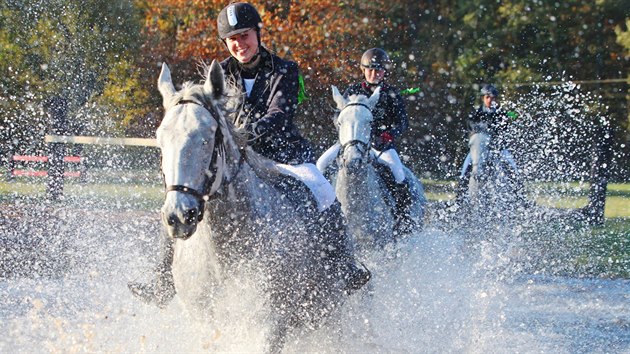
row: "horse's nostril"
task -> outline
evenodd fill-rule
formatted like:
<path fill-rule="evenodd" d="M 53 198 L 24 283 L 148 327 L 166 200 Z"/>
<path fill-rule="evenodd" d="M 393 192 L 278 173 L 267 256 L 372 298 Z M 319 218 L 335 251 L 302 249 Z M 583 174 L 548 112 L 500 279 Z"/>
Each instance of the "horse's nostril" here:
<path fill-rule="evenodd" d="M 171 226 L 175 224 L 176 222 L 176 218 L 173 216 L 171 216 L 167 218 L 167 222 L 169 226 Z"/>
<path fill-rule="evenodd" d="M 188 210 L 185 215 L 185 221 L 187 225 L 193 224 L 196 222 L 197 222 L 199 212 L 198 209 L 194 208 Z"/>

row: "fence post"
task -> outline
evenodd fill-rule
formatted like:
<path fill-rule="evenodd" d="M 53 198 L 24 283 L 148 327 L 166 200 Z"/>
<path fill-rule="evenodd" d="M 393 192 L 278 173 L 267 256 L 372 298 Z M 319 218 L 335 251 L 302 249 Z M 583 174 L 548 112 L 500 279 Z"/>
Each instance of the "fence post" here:
<path fill-rule="evenodd" d="M 8 181 L 12 181 L 14 180 L 13 171 L 15 168 L 15 162 L 13 158 L 14 154 L 14 153 L 13 149 L 9 149 L 9 152 L 7 158 L 7 179 Z"/>
<path fill-rule="evenodd" d="M 57 200 L 63 195 L 64 179 L 64 169 L 65 171 L 64 160 L 66 149 L 65 143 L 49 143 L 48 176 L 47 193 L 49 200 Z M 58 96 L 54 96 L 46 102 L 45 107 L 47 109 L 51 119 L 51 129 L 53 134 L 60 135 L 67 135 L 67 102 L 65 98 Z"/>
<path fill-rule="evenodd" d="M 590 181 L 589 200 L 588 205 L 581 210 L 589 224 L 600 225 L 604 223 L 604 214 L 607 186 L 609 175 L 609 170 L 612 157 L 612 133 L 607 121 L 601 119 L 597 122 L 596 135 L 592 150 L 592 162 L 590 176 Z"/>

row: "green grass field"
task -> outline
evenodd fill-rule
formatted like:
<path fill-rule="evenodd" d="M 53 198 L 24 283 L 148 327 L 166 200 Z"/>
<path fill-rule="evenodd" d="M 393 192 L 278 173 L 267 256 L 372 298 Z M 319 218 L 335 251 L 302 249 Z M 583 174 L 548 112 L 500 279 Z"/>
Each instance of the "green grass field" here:
<path fill-rule="evenodd" d="M 588 202 L 588 184 L 581 184 L 574 182 L 569 182 L 565 183 L 541 183 L 527 186 L 531 198 L 535 200 L 538 205 L 569 209 L 574 208 L 580 208 L 586 206 Z M 605 213 L 605 218 L 630 218 L 630 183 L 613 183 L 608 185 Z M 425 187 L 428 200 L 449 200 L 454 198 L 455 181 L 445 181 L 423 180 Z"/>

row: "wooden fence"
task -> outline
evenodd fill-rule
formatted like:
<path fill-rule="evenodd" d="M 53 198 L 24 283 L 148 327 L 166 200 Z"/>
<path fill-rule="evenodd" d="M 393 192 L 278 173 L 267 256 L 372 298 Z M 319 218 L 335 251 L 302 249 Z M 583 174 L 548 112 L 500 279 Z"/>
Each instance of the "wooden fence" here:
<path fill-rule="evenodd" d="M 65 156 L 65 144 L 111 145 L 126 146 L 134 146 L 157 147 L 157 143 L 155 139 L 141 138 L 121 138 L 82 136 L 50 135 L 46 135 L 44 141 L 49 144 L 50 155 L 48 158 L 48 169 L 47 173 L 48 179 L 48 184 L 47 191 L 49 200 L 58 200 L 63 194 L 65 171 L 65 162 L 69 156 Z"/>

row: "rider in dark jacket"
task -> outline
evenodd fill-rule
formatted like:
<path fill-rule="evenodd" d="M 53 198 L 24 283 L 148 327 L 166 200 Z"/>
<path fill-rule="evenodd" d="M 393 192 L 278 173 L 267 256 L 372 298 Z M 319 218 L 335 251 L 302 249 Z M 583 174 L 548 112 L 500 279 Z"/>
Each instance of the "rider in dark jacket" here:
<path fill-rule="evenodd" d="M 312 173 L 321 176 L 320 180 L 327 185 L 334 199 L 334 190 L 313 163 L 313 154 L 308 141 L 301 136 L 293 121 L 298 98 L 298 68 L 296 63 L 284 60 L 274 55 L 262 46 L 260 29 L 262 20 L 258 12 L 250 3 L 231 3 L 220 12 L 217 22 L 219 36 L 232 56 L 221 63 L 228 83 L 237 87 L 244 96 L 234 123 L 238 126 L 244 126 L 250 134 L 250 145 L 256 152 L 283 165 L 278 165 L 280 171 L 290 170 L 292 165 L 301 165 Z M 316 217 L 318 230 L 322 235 L 319 245 L 324 256 L 322 260 L 332 276 L 341 278 L 345 283 L 345 290 L 348 292 L 359 289 L 370 280 L 371 274 L 366 268 L 357 266 L 342 217 L 339 201 L 335 201 L 318 209 L 322 213 Z M 166 239 L 162 249 L 162 259 L 157 270 L 157 278 L 148 284 L 136 283 L 129 284 L 132 293 L 146 302 L 166 306 L 175 294 L 171 268 L 173 253 L 172 245 Z"/>
<path fill-rule="evenodd" d="M 345 98 L 351 95 L 361 94 L 369 98 L 372 94 L 374 89 L 379 86 L 381 87 L 379 100 L 372 112 L 374 119 L 371 125 L 371 137 L 372 147 L 380 151 L 395 148 L 395 141 L 408 127 L 408 117 L 404 100 L 399 94 L 398 89 L 384 82 L 377 84 L 371 84 L 365 81 L 351 85 L 344 93 Z"/>
<path fill-rule="evenodd" d="M 415 226 L 416 221 L 410 217 L 408 209 L 412 202 L 413 197 L 402 163 L 396 150 L 395 142 L 408 127 L 408 117 L 405 102 L 399 93 L 398 89 L 392 86 L 385 81 L 388 71 L 392 68 L 392 63 L 386 52 L 379 48 L 373 48 L 366 51 L 362 56 L 360 65 L 365 77 L 364 81 L 352 85 L 345 90 L 344 97 L 359 94 L 370 97 L 377 87 L 381 87 L 379 99 L 372 112 L 374 118 L 371 124 L 371 139 L 372 147 L 376 152 L 378 157 L 376 161 L 386 167 L 384 177 L 387 186 L 396 202 L 395 223 L 395 231 L 405 233 L 411 231 Z"/>
<path fill-rule="evenodd" d="M 499 93 L 495 86 L 490 84 L 486 84 L 481 87 L 480 92 L 482 103 L 478 108 L 470 113 L 467 119 L 467 123 L 470 135 L 483 130 L 489 134 L 491 139 L 489 149 L 499 152 L 502 160 L 509 168 L 510 172 L 510 176 L 517 187 L 519 194 L 522 190 L 522 182 L 519 177 L 518 168 L 514 159 L 505 140 L 505 132 L 511 119 L 508 112 L 500 108 L 498 100 Z M 472 160 L 469 152 L 464 162 L 461 171 L 457 189 L 456 202 L 461 204 L 464 200 L 468 189 L 468 184 L 472 167 Z"/>
<path fill-rule="evenodd" d="M 250 144 L 255 151 L 266 157 L 275 161 L 287 164 L 297 164 L 313 162 L 313 154 L 310 144 L 300 133 L 293 120 L 297 105 L 298 89 L 298 68 L 295 62 L 284 60 L 271 53 L 265 48 L 261 46 L 255 65 L 247 65 L 240 62 L 232 55 L 221 63 L 227 78 L 232 81 L 244 94 L 244 98 L 237 124 L 245 124 L 252 138 Z M 248 94 L 245 86 L 245 80 L 254 80 Z"/>

